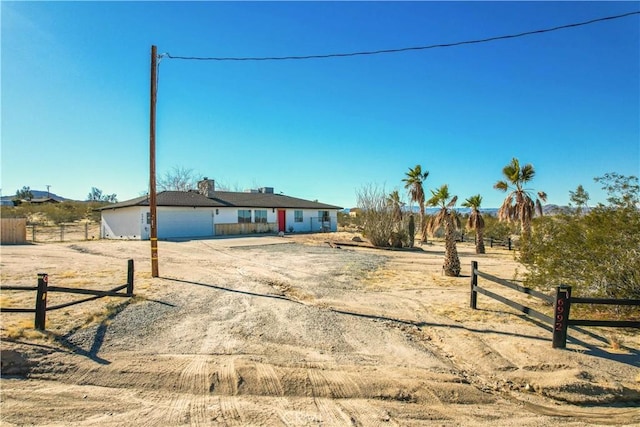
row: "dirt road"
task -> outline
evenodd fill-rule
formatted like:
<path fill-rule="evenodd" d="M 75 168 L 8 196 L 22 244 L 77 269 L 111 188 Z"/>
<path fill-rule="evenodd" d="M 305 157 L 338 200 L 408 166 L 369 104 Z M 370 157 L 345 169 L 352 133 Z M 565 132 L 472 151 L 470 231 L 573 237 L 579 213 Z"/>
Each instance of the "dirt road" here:
<path fill-rule="evenodd" d="M 616 350 L 606 341 L 607 333 L 596 329 L 572 332 L 567 350 L 552 350 L 550 332 L 505 307 L 480 296 L 478 311 L 468 309 L 469 266 L 472 259 L 479 262 L 480 269 L 509 280 L 522 272 L 509 251 L 498 249 L 477 257 L 471 245 L 459 245 L 464 277 L 450 278 L 441 275 L 442 247 L 436 243 L 415 251 L 384 251 L 344 246 L 335 249 L 324 243 L 328 235 L 160 242 L 160 279 L 149 278 L 149 242 L 116 242 L 102 241 L 2 247 L 2 283 L 31 284 L 37 272 L 47 271 L 53 284 L 104 289 L 125 282 L 127 258 L 136 260 L 136 298 L 131 301 L 104 299 L 48 314 L 46 336 L 22 329 L 32 315 L 2 314 L 3 372 L 10 364 L 19 375 L 2 377 L 1 425 L 43 425 L 364 426 L 533 426 L 640 425 L 640 340 L 637 335 L 618 333 Z M 3 306 L 26 303 L 3 293 Z"/>

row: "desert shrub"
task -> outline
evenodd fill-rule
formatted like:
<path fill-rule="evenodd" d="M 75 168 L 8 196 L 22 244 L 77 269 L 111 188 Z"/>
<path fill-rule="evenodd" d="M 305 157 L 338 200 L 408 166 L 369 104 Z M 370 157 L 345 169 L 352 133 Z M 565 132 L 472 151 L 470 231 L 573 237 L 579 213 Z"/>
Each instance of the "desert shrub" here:
<path fill-rule="evenodd" d="M 636 209 L 596 208 L 584 216 L 562 214 L 550 217 L 537 218 L 534 222 L 534 230 L 528 243 L 531 258 L 525 264 L 529 271 L 526 280 L 529 285 L 557 286 L 561 284 L 570 285 L 581 295 L 597 296 L 615 298 L 640 298 L 640 256 L 640 212 Z"/>
<path fill-rule="evenodd" d="M 386 247 L 390 245 L 390 241 L 397 230 L 397 226 L 392 209 L 390 209 L 387 203 L 387 194 L 384 189 L 373 185 L 367 185 L 357 191 L 357 202 L 362 214 L 363 233 L 374 246 Z"/>
<path fill-rule="evenodd" d="M 2 217 L 9 218 L 14 217 L 27 218 L 28 224 L 43 225 L 50 223 L 60 224 L 84 220 L 96 222 L 100 222 L 100 212 L 94 209 L 106 205 L 106 202 L 91 202 L 65 201 L 60 203 L 44 204 L 39 204 L 23 203 L 18 206 L 3 206 L 0 212 Z"/>
<path fill-rule="evenodd" d="M 488 215 L 482 215 L 485 222 L 484 235 L 485 238 L 492 238 L 498 240 L 505 240 L 511 235 L 516 233 L 518 227 L 518 223 L 511 223 L 499 221 L 496 216 Z"/>
<path fill-rule="evenodd" d="M 526 243 L 529 256 L 526 260 L 522 260 L 528 271 L 525 280 L 529 286 L 547 288 L 562 284 L 572 286 L 576 295 L 615 298 L 640 298 L 640 232 L 640 212 L 636 206 L 638 189 L 636 177 L 624 177 L 614 174 L 601 179 L 610 195 L 609 206 L 599 205 L 585 214 L 575 213 L 566 213 L 534 219 L 532 236 Z M 613 186 L 609 182 L 615 179 Z"/>

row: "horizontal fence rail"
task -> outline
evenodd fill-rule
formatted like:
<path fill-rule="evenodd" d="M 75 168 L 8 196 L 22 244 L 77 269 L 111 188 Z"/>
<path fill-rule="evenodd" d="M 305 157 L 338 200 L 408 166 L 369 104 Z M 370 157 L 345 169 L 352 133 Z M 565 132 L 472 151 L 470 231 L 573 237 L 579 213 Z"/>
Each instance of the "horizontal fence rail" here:
<path fill-rule="evenodd" d="M 44 332 L 46 320 L 46 312 L 56 310 L 91 301 L 108 296 L 115 297 L 134 297 L 134 261 L 130 259 L 127 266 L 127 283 L 106 291 L 56 286 L 48 286 L 49 276 L 45 273 L 38 273 L 38 286 L 0 285 L 0 290 L 7 291 L 36 291 L 36 295 L 35 308 L 23 308 L 1 307 L 0 312 L 13 313 L 35 313 L 34 328 Z M 86 295 L 92 296 L 78 300 L 52 306 L 46 306 L 49 292 L 68 293 Z M 125 290 L 125 293 L 120 291 Z"/>
<path fill-rule="evenodd" d="M 477 262 L 473 261 L 472 264 L 471 287 L 471 294 L 470 307 L 477 310 L 477 294 L 479 293 L 489 297 L 509 306 L 521 312 L 553 326 L 553 318 L 529 307 L 523 305 L 483 288 L 479 287 L 477 279 L 481 277 L 508 288 L 526 294 L 539 298 L 550 304 L 553 303 L 553 298 L 535 290 L 518 285 L 492 275 L 478 271 Z"/>
<path fill-rule="evenodd" d="M 553 330 L 553 348 L 566 348 L 567 331 L 569 326 L 589 326 L 623 328 L 640 328 L 640 320 L 604 320 L 570 319 L 570 309 L 573 304 L 584 304 L 640 306 L 640 300 L 634 299 L 612 299 L 575 297 L 571 296 L 571 287 L 565 286 L 556 287 L 556 295 L 553 297 L 532 289 L 518 285 L 492 275 L 479 271 L 477 262 L 472 260 L 471 271 L 471 284 L 470 305 L 471 309 L 477 309 L 477 293 L 482 294 L 509 306 L 525 314 L 535 318 L 551 326 Z M 524 294 L 535 297 L 553 306 L 553 318 L 529 307 L 525 306 L 484 288 L 478 286 L 478 276 L 492 282 Z"/>
<path fill-rule="evenodd" d="M 576 319 L 568 319 L 568 326 L 588 326 L 603 327 L 626 328 L 640 328 L 640 320 L 636 321 L 630 320 L 598 320 Z M 640 299 L 617 299 L 593 298 L 573 297 L 571 300 L 571 304 L 593 304 L 627 306 L 640 306 Z"/>

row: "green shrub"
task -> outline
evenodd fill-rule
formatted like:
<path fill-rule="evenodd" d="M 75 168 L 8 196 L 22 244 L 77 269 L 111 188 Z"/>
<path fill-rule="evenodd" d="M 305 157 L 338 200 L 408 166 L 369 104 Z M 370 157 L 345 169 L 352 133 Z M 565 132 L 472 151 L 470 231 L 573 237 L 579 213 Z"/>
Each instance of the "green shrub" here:
<path fill-rule="evenodd" d="M 586 214 L 565 212 L 552 216 L 538 218 L 534 219 L 532 235 L 526 243 L 528 257 L 521 260 L 528 270 L 524 281 L 531 287 L 545 288 L 554 287 L 562 284 L 572 286 L 575 295 L 627 299 L 640 299 L 640 268 L 640 211 L 638 207 L 640 188 L 636 177 L 626 177 L 613 173 L 596 179 L 609 194 L 609 206 L 600 205 L 590 210 Z"/>
<path fill-rule="evenodd" d="M 572 286 L 578 295 L 617 298 L 640 298 L 640 232 L 640 213 L 637 209 L 625 208 L 610 208 L 598 207 L 583 216 L 563 214 L 535 219 L 531 239 L 527 242 L 530 258 L 524 263 L 529 272 L 525 280 L 530 287 L 554 287 L 562 284 Z"/>

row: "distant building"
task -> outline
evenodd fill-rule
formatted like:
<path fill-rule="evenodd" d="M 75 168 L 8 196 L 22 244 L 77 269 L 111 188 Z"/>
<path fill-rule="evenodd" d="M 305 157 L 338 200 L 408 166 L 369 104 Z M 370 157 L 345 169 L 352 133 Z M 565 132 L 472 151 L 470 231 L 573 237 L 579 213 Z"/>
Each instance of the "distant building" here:
<path fill-rule="evenodd" d="M 206 179 L 198 183 L 198 191 L 164 191 L 157 194 L 158 238 L 188 238 L 261 233 L 295 232 L 337 231 L 337 213 L 341 207 L 274 193 L 272 187 L 264 187 L 257 190 L 242 192 L 215 191 L 215 181 Z M 150 209 L 148 196 L 143 196 L 134 199 L 101 207 L 101 237 L 107 239 L 137 239 L 146 240 L 150 238 Z"/>
<path fill-rule="evenodd" d="M 27 202 L 33 204 L 44 204 L 59 203 L 59 201 L 51 197 L 43 197 L 41 198 L 34 198 L 28 201 L 24 200 L 21 202 Z"/>

